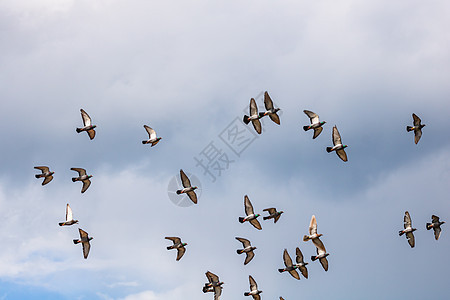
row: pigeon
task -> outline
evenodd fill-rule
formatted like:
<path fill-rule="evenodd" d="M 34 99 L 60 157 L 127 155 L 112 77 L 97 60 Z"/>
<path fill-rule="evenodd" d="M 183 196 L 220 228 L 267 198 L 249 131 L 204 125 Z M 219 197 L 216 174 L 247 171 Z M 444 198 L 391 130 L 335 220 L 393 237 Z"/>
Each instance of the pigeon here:
<path fill-rule="evenodd" d="M 306 267 L 307 264 L 308 266 L 308 263 L 304 262 L 303 254 L 302 253 L 298 247 L 296 249 L 296 262 L 297 262 L 296 266 L 297 266 L 299 270 L 305 278 L 308 278 L 308 271 Z"/>
<path fill-rule="evenodd" d="M 404 230 L 399 231 L 399 236 L 401 236 L 404 234 L 406 234 L 406 239 L 407 237 L 408 242 L 412 249 L 415 245 L 415 240 L 413 232 L 417 230 L 416 228 L 412 228 L 412 223 L 410 215 L 408 211 L 406 211 L 404 217 Z"/>
<path fill-rule="evenodd" d="M 186 247 L 187 243 L 182 243 L 180 238 L 178 237 L 165 237 L 165 239 L 171 240 L 173 243 L 173 245 L 167 247 L 167 250 L 176 249 L 177 249 L 177 256 L 176 261 L 179 261 L 183 256 L 186 250 L 185 245 Z"/>
<path fill-rule="evenodd" d="M 214 292 L 214 300 L 219 300 L 222 292 L 222 288 L 221 286 L 225 283 L 219 281 L 219 277 L 208 270 L 205 274 L 209 282 L 204 285 L 203 289 L 202 289 L 204 293 L 210 292 Z"/>
<path fill-rule="evenodd" d="M 254 300 L 260 300 L 261 298 L 259 294 L 263 293 L 261 292 L 263 291 L 258 290 L 257 284 L 251 275 L 249 275 L 250 292 L 246 292 L 245 291 L 244 296 L 252 296 Z"/>
<path fill-rule="evenodd" d="M 85 127 L 80 128 L 76 128 L 77 133 L 79 133 L 85 131 L 87 132 L 91 140 L 94 139 L 96 133 L 94 129 L 94 128 L 98 127 L 96 125 L 92 125 L 91 119 L 89 115 L 82 109 L 80 109 L 81 114 L 84 126 Z"/>
<path fill-rule="evenodd" d="M 261 214 L 255 214 L 253 208 L 253 207 L 247 195 L 245 195 L 244 198 L 244 202 L 246 217 L 239 217 L 239 222 L 242 223 L 249 221 L 256 229 L 260 230 L 262 229 L 261 225 L 257 219 L 260 215 Z"/>
<path fill-rule="evenodd" d="M 413 119 L 413 125 L 415 126 L 407 126 L 406 128 L 407 132 L 414 131 L 415 137 L 415 144 L 419 144 L 418 143 L 422 135 L 422 129 L 425 125 L 426 124 L 421 124 L 421 120 L 418 116 L 413 113 L 412 115 Z"/>
<path fill-rule="evenodd" d="M 286 271 L 290 273 L 292 277 L 293 277 L 298 280 L 300 280 L 300 277 L 297 271 L 296 270 L 298 267 L 292 263 L 291 257 L 289 255 L 286 248 L 285 250 L 284 248 L 283 258 L 285 266 L 285 268 L 283 269 L 278 269 L 279 272 L 282 273 Z"/>
<path fill-rule="evenodd" d="M 54 172 L 51 172 L 47 166 L 36 166 L 35 169 L 41 170 L 42 173 L 40 174 L 36 174 L 35 177 L 39 179 L 40 178 L 44 177 L 44 179 L 42 183 L 42 185 L 45 185 L 51 181 L 52 181 Z"/>
<path fill-rule="evenodd" d="M 66 206 L 66 221 L 58 224 L 60 225 L 58 226 L 68 226 L 79 223 L 78 222 L 78 220 L 74 220 L 73 217 L 72 210 L 69 205 L 68 203 Z"/>
<path fill-rule="evenodd" d="M 191 200 L 194 204 L 197 204 L 197 196 L 194 190 L 198 188 L 197 186 L 192 187 L 189 179 L 182 169 L 180 169 L 180 175 L 182 184 L 184 188 L 181 190 L 177 190 L 176 193 L 179 194 L 186 193 Z"/>
<path fill-rule="evenodd" d="M 270 119 L 277 124 L 280 125 L 280 120 L 278 114 L 277 116 L 277 112 L 281 109 L 279 108 L 274 109 L 273 103 L 267 91 L 264 94 L 264 102 L 266 110 L 265 112 L 261 112 L 259 113 L 259 117 L 261 118 L 265 116 L 269 115 Z"/>
<path fill-rule="evenodd" d="M 83 254 L 85 259 L 87 259 L 90 249 L 90 240 L 94 239 L 93 238 L 88 236 L 88 233 L 83 230 L 80 227 L 79 229 L 80 239 L 75 239 L 73 240 L 74 244 L 82 243 L 83 249 Z"/>
<path fill-rule="evenodd" d="M 315 215 L 313 215 L 310 222 L 309 229 L 309 235 L 304 235 L 303 240 L 304 241 L 312 240 L 317 239 L 323 235 L 324 234 L 317 234 L 317 223 Z"/>
<path fill-rule="evenodd" d="M 325 271 L 328 271 L 328 262 L 326 257 L 330 254 L 325 252 L 327 251 L 326 250 L 323 244 L 321 242 L 321 247 L 317 247 L 317 244 L 315 244 L 316 246 L 316 251 L 317 255 L 315 256 L 311 256 L 311 259 L 312 261 L 319 260 L 322 266 Z"/>
<path fill-rule="evenodd" d="M 142 144 L 151 144 L 151 147 L 155 146 L 162 138 L 161 137 L 157 137 L 155 130 L 154 130 L 150 127 L 146 125 L 144 125 L 144 127 L 146 130 L 149 136 L 149 139 L 147 140 L 142 141 Z"/>
<path fill-rule="evenodd" d="M 440 226 L 446 222 L 444 221 L 440 221 L 438 216 L 434 215 L 432 215 L 432 223 L 427 223 L 426 225 L 426 229 L 428 230 L 433 229 L 434 231 L 435 239 L 438 240 L 441 234 L 441 230 Z"/>
<path fill-rule="evenodd" d="M 244 248 L 242 249 L 238 249 L 237 252 L 239 254 L 246 253 L 246 258 L 244 262 L 244 265 L 247 265 L 253 258 L 255 254 L 254 254 L 253 250 L 258 249 L 255 247 L 251 246 L 251 245 L 250 241 L 244 238 L 236 237 L 236 240 L 240 241 L 242 243 Z"/>
<path fill-rule="evenodd" d="M 244 115 L 243 121 L 246 125 L 247 124 L 251 121 L 253 125 L 254 128 L 258 134 L 261 134 L 262 130 L 261 124 L 259 120 L 261 118 L 258 114 L 258 109 L 254 98 L 251 98 L 250 105 L 250 116 Z"/>
<path fill-rule="evenodd" d="M 285 213 L 282 211 L 277 212 L 276 208 L 268 208 L 263 210 L 263 211 L 267 211 L 269 214 L 268 216 L 264 216 L 263 219 L 264 220 L 268 220 L 273 218 L 274 219 L 274 223 L 276 223 L 280 217 L 282 213 Z"/>
<path fill-rule="evenodd" d="M 79 176 L 77 177 L 73 177 L 72 180 L 74 182 L 78 181 L 82 181 L 83 183 L 82 190 L 81 188 L 81 193 L 84 193 L 89 187 L 91 183 L 90 179 L 92 176 L 93 175 L 88 175 L 86 174 L 86 170 L 82 168 L 71 168 L 71 170 L 78 172 Z"/>
<path fill-rule="evenodd" d="M 310 118 L 310 121 L 311 125 L 309 125 L 303 126 L 304 131 L 307 131 L 311 129 L 314 129 L 313 139 L 314 139 L 319 136 L 323 129 L 323 127 L 322 126 L 327 122 L 323 121 L 322 122 L 319 120 L 319 116 L 315 113 L 311 111 L 307 110 L 302 111 Z"/>
<path fill-rule="evenodd" d="M 284 300 L 284 298 L 280 296 L 280 298 L 279 296 L 280 300 Z"/>
<path fill-rule="evenodd" d="M 329 153 L 333 151 L 336 151 L 337 155 L 345 162 L 347 161 L 347 156 L 345 151 L 344 149 L 349 146 L 347 145 L 343 145 L 341 141 L 341 137 L 336 126 L 333 127 L 332 138 L 334 146 L 332 147 L 327 147 L 326 150 Z"/>

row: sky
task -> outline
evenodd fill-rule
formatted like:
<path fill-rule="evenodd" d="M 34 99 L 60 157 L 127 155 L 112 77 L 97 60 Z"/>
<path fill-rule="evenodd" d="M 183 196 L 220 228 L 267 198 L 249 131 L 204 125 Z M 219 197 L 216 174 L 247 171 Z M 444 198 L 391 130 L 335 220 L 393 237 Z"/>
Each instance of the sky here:
<path fill-rule="evenodd" d="M 137 300 L 212 299 L 214 295 L 201 293 L 206 270 L 217 274 L 225 283 L 221 299 L 241 299 L 249 288 L 248 275 L 255 277 L 263 299 L 437 299 L 446 299 L 450 241 L 445 223 L 439 242 L 425 226 L 433 214 L 450 221 L 448 181 L 450 177 L 449 103 L 450 41 L 449 1 L 348 1 L 164 1 L 6 0 L 0 2 L 0 135 L 2 139 L 0 178 L 0 299 L 106 299 Z M 267 90 L 280 112 L 281 126 L 263 118 L 263 133 L 258 135 L 241 121 L 252 96 L 263 110 L 263 92 Z M 258 213 L 271 206 L 285 212 L 277 223 L 261 220 L 263 231 L 237 221 L 244 214 L 243 195 L 248 195 Z M 308 258 L 316 253 L 312 242 L 303 242 L 312 215 L 316 216 L 323 243 L 330 254 L 328 272 Z M 309 278 L 298 280 L 276 270 L 283 267 L 282 253 L 286 248 L 293 258 L 298 246 L 308 261 Z M 175 197 L 173 189 L 182 168 L 200 188 L 197 206 Z M 349 160 L 345 163 L 324 148 L 331 145 L 332 126 L 338 126 Z M 311 131 L 305 133 L 301 127 L 310 123 L 303 109 L 313 110 L 326 122 L 322 134 L 313 141 Z M 416 247 L 411 249 L 404 237 L 399 237 L 405 211 L 409 211 L 416 231 Z M 94 141 L 74 129 L 82 126 L 80 107 L 88 112 L 97 128 Z M 175 251 L 167 251 L 167 236 L 179 236 L 188 244 L 185 256 L 177 263 Z M 256 248 L 254 260 L 244 267 L 244 257 L 235 253 L 242 246 L 234 237 L 248 238 Z M 73 167 L 85 168 L 92 176 L 90 188 L 81 195 L 81 183 L 72 183 Z M 415 146 L 413 134 L 404 129 L 412 123 L 412 113 L 416 113 L 426 125 L 421 141 Z M 93 237 L 89 259 L 83 260 L 81 246 L 71 242 L 78 237 L 78 227 Z M 48 165 L 55 173 L 53 181 L 44 187 L 35 177 L 37 165 Z M 154 148 L 140 142 L 148 137 L 142 125 L 151 125 L 162 139 Z M 66 202 L 70 205 L 79 224 L 66 228 L 56 225 L 64 220 Z M 196 162 L 216 153 L 208 173 Z M 241 145 L 233 141 L 235 130 L 243 136 Z"/>

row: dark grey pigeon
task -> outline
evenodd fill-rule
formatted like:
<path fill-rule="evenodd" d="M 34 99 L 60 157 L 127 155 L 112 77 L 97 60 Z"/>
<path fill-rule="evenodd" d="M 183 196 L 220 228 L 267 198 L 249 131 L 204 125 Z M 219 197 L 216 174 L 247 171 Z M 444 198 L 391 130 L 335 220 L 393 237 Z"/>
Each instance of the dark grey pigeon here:
<path fill-rule="evenodd" d="M 280 217 L 282 213 L 285 213 L 282 211 L 277 211 L 276 208 L 268 208 L 263 210 L 263 211 L 267 211 L 269 214 L 268 216 L 264 216 L 263 219 L 264 220 L 274 219 L 274 223 L 276 223 Z"/>
<path fill-rule="evenodd" d="M 419 141 L 422 135 L 422 129 L 425 125 L 426 124 L 421 124 L 421 120 L 418 116 L 413 113 L 412 115 L 413 119 L 413 125 L 415 126 L 407 126 L 407 132 L 414 131 L 415 137 L 415 143 L 416 145 Z"/>
<path fill-rule="evenodd" d="M 251 242 L 245 238 L 235 237 L 235 238 L 243 244 L 243 249 L 238 249 L 237 252 L 239 254 L 245 253 L 246 254 L 246 258 L 244 262 L 244 265 L 247 265 L 253 258 L 255 254 L 254 254 L 253 250 L 258 249 L 255 247 L 251 246 Z"/>
<path fill-rule="evenodd" d="M 252 296 L 254 300 L 259 300 L 261 299 L 260 294 L 263 292 L 259 290 L 258 289 L 257 284 L 256 282 L 251 275 L 249 276 L 250 292 L 246 292 L 245 291 L 244 296 Z"/>
<path fill-rule="evenodd" d="M 319 136 L 323 129 L 323 127 L 322 126 L 327 122 L 323 121 L 322 122 L 319 120 L 319 116 L 315 113 L 311 111 L 307 110 L 302 111 L 309 117 L 311 125 L 302 126 L 305 131 L 312 129 L 314 130 L 313 139 L 314 139 L 318 136 Z"/>
<path fill-rule="evenodd" d="M 40 178 L 44 177 L 44 179 L 42 183 L 42 185 L 45 185 L 51 181 L 52 181 L 54 172 L 51 172 L 47 166 L 37 166 L 33 168 L 40 170 L 41 172 L 41 174 L 36 174 L 35 177 L 39 179 Z"/>
<path fill-rule="evenodd" d="M 261 112 L 259 113 L 259 117 L 261 118 L 268 115 L 273 122 L 279 125 L 280 125 L 280 120 L 278 114 L 277 116 L 277 112 L 281 109 L 279 108 L 274 108 L 273 102 L 270 97 L 267 91 L 264 94 L 264 102 L 266 110 L 265 112 Z"/>
<path fill-rule="evenodd" d="M 336 151 L 337 155 L 345 162 L 347 161 L 347 156 L 345 151 L 344 149 L 349 146 L 347 145 L 343 145 L 341 139 L 341 137 L 338 130 L 336 126 L 334 126 L 333 129 L 332 133 L 333 147 L 327 147 L 326 150 L 329 153 L 333 151 Z"/>
<path fill-rule="evenodd" d="M 401 236 L 406 233 L 406 237 L 411 248 L 413 248 L 415 245 L 415 240 L 413 232 L 417 230 L 416 228 L 412 228 L 412 223 L 410 215 L 408 211 L 406 211 L 404 217 L 404 230 L 399 231 L 399 236 Z"/>
<path fill-rule="evenodd" d="M 79 223 L 78 222 L 78 220 L 74 220 L 73 217 L 72 210 L 69 205 L 68 203 L 66 206 L 66 221 L 58 224 L 60 225 L 58 226 L 68 226 Z"/>
<path fill-rule="evenodd" d="M 71 170 L 78 172 L 79 176 L 77 177 L 73 177 L 72 180 L 74 182 L 78 181 L 82 181 L 83 183 L 82 190 L 81 188 L 81 193 L 83 193 L 88 189 L 91 184 L 90 178 L 94 176 L 90 175 L 87 175 L 86 170 L 82 168 L 71 168 Z"/>
<path fill-rule="evenodd" d="M 147 132 L 149 136 L 149 139 L 147 140 L 142 141 L 142 144 L 151 144 L 151 148 L 152 147 L 159 143 L 159 142 L 162 138 L 161 137 L 157 137 L 155 130 L 150 127 L 146 125 L 144 125 L 144 127 Z"/>
<path fill-rule="evenodd" d="M 82 243 L 83 249 L 83 255 L 86 260 L 90 251 L 90 240 L 94 239 L 93 238 L 88 236 L 88 233 L 83 230 L 79 228 L 80 239 L 75 239 L 73 240 L 74 244 Z"/>
<path fill-rule="evenodd" d="M 225 283 L 220 281 L 218 276 L 209 271 L 208 270 L 205 274 L 208 280 L 208 283 L 205 283 L 203 289 L 202 289 L 204 293 L 210 292 L 214 292 L 214 300 L 219 300 L 222 292 L 222 285 Z"/>
<path fill-rule="evenodd" d="M 246 217 L 239 217 L 239 222 L 242 223 L 249 221 L 256 229 L 260 230 L 262 229 L 261 225 L 257 219 L 260 215 L 261 214 L 255 214 L 253 208 L 253 207 L 247 195 L 245 195 L 244 198 L 244 205 L 245 209 Z"/>
<path fill-rule="evenodd" d="M 243 121 L 246 125 L 247 124 L 251 121 L 254 128 L 258 134 L 261 134 L 262 130 L 261 124 L 259 120 L 261 118 L 258 113 L 258 109 L 254 98 L 251 98 L 250 103 L 249 109 L 250 111 L 250 116 L 244 115 Z"/>
<path fill-rule="evenodd" d="M 173 243 L 173 245 L 167 247 L 167 250 L 177 249 L 177 256 L 176 261 L 179 261 L 183 256 L 186 250 L 185 245 L 186 247 L 187 243 L 182 243 L 180 238 L 178 237 L 165 237 L 165 239 L 171 240 Z"/>
<path fill-rule="evenodd" d="M 283 258 L 285 268 L 277 270 L 281 273 L 285 272 L 289 272 L 291 275 L 293 277 L 298 280 L 300 280 L 300 277 L 297 271 L 295 270 L 299 267 L 298 266 L 293 264 L 292 261 L 292 260 L 287 251 L 287 249 L 284 249 Z"/>
<path fill-rule="evenodd" d="M 177 194 L 181 194 L 186 193 L 191 200 L 194 204 L 197 204 L 197 196 L 195 192 L 195 189 L 199 188 L 195 186 L 193 187 L 192 187 L 189 179 L 182 169 L 180 169 L 180 176 L 182 184 L 184 188 L 176 191 Z"/>
<path fill-rule="evenodd" d="M 435 239 L 438 240 L 441 234 L 441 228 L 440 226 L 446 222 L 444 221 L 440 221 L 440 219 L 438 216 L 434 215 L 432 215 L 432 223 L 427 223 L 426 225 L 426 229 L 428 230 L 433 229 L 434 231 Z"/>
<path fill-rule="evenodd" d="M 80 109 L 81 114 L 84 126 L 81 128 L 76 128 L 77 133 L 83 132 L 83 131 L 87 132 L 91 140 L 94 139 L 96 133 L 94 129 L 94 128 L 98 127 L 96 125 L 92 125 L 92 122 L 90 116 L 82 109 Z"/>
<path fill-rule="evenodd" d="M 296 266 L 297 266 L 299 270 L 305 278 L 308 278 L 308 271 L 306 267 L 307 264 L 308 266 L 308 263 L 304 262 L 303 254 L 302 253 L 298 247 L 296 249 Z"/>

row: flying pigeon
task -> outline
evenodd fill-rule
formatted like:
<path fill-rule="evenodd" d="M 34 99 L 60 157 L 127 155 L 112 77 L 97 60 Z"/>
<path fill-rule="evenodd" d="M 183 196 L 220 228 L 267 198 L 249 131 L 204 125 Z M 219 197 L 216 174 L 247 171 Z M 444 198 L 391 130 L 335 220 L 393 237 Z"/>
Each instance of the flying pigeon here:
<path fill-rule="evenodd" d="M 180 175 L 182 184 L 184 188 L 181 190 L 177 190 L 176 193 L 179 194 L 186 193 L 191 200 L 194 204 L 197 204 L 197 196 L 194 190 L 198 188 L 197 186 L 192 187 L 189 179 L 182 169 L 180 169 Z"/>
<path fill-rule="evenodd" d="M 83 183 L 82 190 L 81 188 L 81 193 L 84 193 L 89 187 L 91 183 L 90 179 L 92 176 L 93 175 L 88 175 L 86 174 L 86 170 L 82 168 L 71 168 L 71 170 L 78 172 L 79 176 L 77 177 L 73 177 L 72 180 L 74 182 L 78 181 L 82 181 Z"/>
<path fill-rule="evenodd" d="M 278 269 L 279 272 L 282 273 L 286 271 L 290 273 L 292 277 L 293 277 L 298 280 L 300 280 L 300 277 L 297 271 L 296 270 L 298 267 L 292 263 L 292 260 L 287 251 L 287 249 L 284 249 L 283 257 L 285 268 L 281 269 Z"/>
<path fill-rule="evenodd" d="M 325 271 L 328 271 L 328 262 L 326 257 L 330 254 L 328 253 L 327 253 L 325 248 L 323 244 L 321 242 L 321 247 L 317 247 L 317 244 L 315 244 L 316 246 L 316 251 L 317 255 L 315 256 L 311 256 L 311 259 L 312 261 L 319 260 L 322 266 Z"/>
<path fill-rule="evenodd" d="M 259 294 L 263 293 L 261 292 L 263 291 L 258 290 L 257 284 L 251 275 L 249 275 L 250 292 L 246 292 L 245 291 L 244 296 L 252 296 L 254 300 L 259 300 L 261 299 Z"/>
<path fill-rule="evenodd" d="M 305 131 L 311 130 L 309 129 L 314 129 L 313 139 L 314 139 L 318 136 L 319 136 L 323 129 L 323 127 L 322 126 L 327 122 L 323 121 L 322 122 L 319 120 L 319 116 L 315 113 L 311 111 L 307 110 L 302 111 L 310 118 L 310 121 L 311 125 L 302 126 Z"/>
<path fill-rule="evenodd" d="M 89 115 L 82 109 L 80 109 L 81 114 L 84 126 L 85 127 L 80 128 L 76 128 L 77 133 L 79 133 L 85 131 L 87 132 L 91 140 L 94 139 L 96 133 L 94 129 L 94 128 L 98 127 L 96 125 L 92 125 L 91 119 Z"/>
<path fill-rule="evenodd" d="M 418 116 L 413 113 L 412 115 L 413 119 L 413 125 L 415 126 L 407 126 L 406 128 L 407 132 L 414 131 L 415 137 L 415 143 L 416 145 L 419 141 L 422 135 L 422 129 L 425 125 L 426 124 L 421 124 L 421 120 Z"/>
<path fill-rule="evenodd" d="M 404 230 L 399 231 L 399 236 L 401 236 L 404 234 L 406 234 L 406 239 L 407 237 L 408 242 L 412 249 L 415 245 L 415 240 L 413 232 L 417 230 L 416 228 L 412 228 L 412 223 L 410 215 L 408 211 L 405 212 L 404 221 Z"/>
<path fill-rule="evenodd" d="M 183 256 L 186 250 L 185 245 L 186 247 L 187 243 L 182 243 L 180 238 L 178 237 L 165 237 L 165 239 L 171 240 L 173 243 L 173 245 L 167 247 L 167 250 L 176 249 L 177 249 L 177 256 L 176 260 L 179 261 Z"/>
<path fill-rule="evenodd" d="M 239 217 L 239 222 L 242 223 L 249 221 L 256 229 L 260 230 L 262 229 L 261 225 L 257 219 L 260 215 L 261 214 L 255 214 L 253 208 L 253 207 L 247 195 L 245 195 L 244 198 L 244 202 L 246 217 Z"/>
<path fill-rule="evenodd" d="M 254 254 L 253 250 L 258 249 L 255 247 L 251 246 L 251 245 L 250 241 L 244 238 L 236 237 L 236 240 L 240 241 L 242 243 L 244 248 L 242 249 L 238 249 L 237 252 L 239 254 L 246 253 L 246 258 L 244 262 L 244 265 L 247 265 L 253 258 L 255 254 Z"/>
<path fill-rule="evenodd" d="M 433 229 L 434 231 L 435 239 L 438 240 L 441 234 L 441 230 L 440 226 L 446 222 L 444 221 L 440 221 L 438 216 L 434 215 L 432 215 L 432 223 L 427 223 L 426 225 L 426 229 L 428 230 Z"/>
<path fill-rule="evenodd" d="M 50 172 L 49 167 L 45 166 L 36 166 L 35 169 L 41 170 L 41 174 L 36 174 L 35 177 L 39 179 L 40 178 L 44 177 L 44 179 L 42 183 L 42 185 L 45 185 L 51 181 L 52 181 L 54 172 Z"/>
<path fill-rule="evenodd" d="M 264 102 L 266 110 L 265 112 L 261 112 L 259 113 L 259 117 L 261 118 L 265 116 L 269 115 L 270 119 L 277 124 L 280 125 L 280 120 L 278 114 L 277 116 L 277 112 L 281 109 L 279 108 L 274 109 L 273 103 L 267 91 L 264 94 Z"/>
<path fill-rule="evenodd" d="M 205 283 L 204 287 L 202 289 L 204 293 L 210 292 L 214 292 L 214 300 L 219 300 L 220 297 L 222 292 L 222 288 L 221 286 L 225 283 L 219 281 L 219 277 L 208 270 L 205 274 L 208 280 L 208 283 Z"/>
<path fill-rule="evenodd" d="M 307 264 L 308 266 L 308 263 L 304 262 L 303 254 L 302 253 L 298 247 L 296 249 L 296 265 L 302 274 L 305 278 L 308 278 L 308 271 L 306 267 Z"/>
<path fill-rule="evenodd" d="M 336 126 L 333 127 L 332 138 L 334 146 L 332 147 L 327 147 L 326 149 L 328 153 L 333 152 L 331 151 L 336 151 L 337 155 L 345 162 L 347 161 L 347 156 L 345 151 L 344 149 L 349 146 L 347 145 L 343 145 L 341 141 L 341 137 Z"/>
<path fill-rule="evenodd" d="M 305 235 L 304 234 L 303 241 L 313 240 L 313 244 L 314 243 L 314 239 L 317 239 L 323 235 L 324 234 L 317 234 L 317 223 L 315 215 L 313 215 L 310 222 L 309 229 L 309 235 Z"/>
<path fill-rule="evenodd" d="M 273 218 L 274 219 L 274 223 L 276 223 L 280 217 L 282 213 L 285 213 L 282 211 L 277 212 L 276 208 L 268 208 L 263 210 L 263 211 L 267 211 L 269 214 L 268 216 L 264 216 L 263 219 L 264 220 L 268 220 Z"/>
<path fill-rule="evenodd" d="M 253 125 L 254 128 L 258 134 L 261 134 L 262 130 L 261 124 L 259 120 L 261 118 L 258 114 L 258 109 L 254 98 L 251 98 L 250 103 L 250 116 L 244 115 L 243 121 L 246 125 L 247 124 L 251 121 Z"/>
<path fill-rule="evenodd" d="M 58 226 L 68 226 L 79 223 L 78 222 L 78 220 L 74 220 L 73 217 L 72 210 L 69 205 L 68 203 L 66 206 L 66 221 L 58 224 L 60 225 Z"/>
<path fill-rule="evenodd" d="M 79 228 L 80 239 L 75 239 L 73 240 L 74 244 L 82 243 L 83 249 L 83 254 L 85 259 L 87 259 L 90 249 L 90 240 L 94 239 L 93 238 L 88 236 L 88 233 L 83 230 Z"/>
<path fill-rule="evenodd" d="M 151 147 L 155 146 L 162 138 L 161 137 L 157 137 L 155 130 L 154 130 L 150 127 L 146 125 L 144 125 L 144 127 L 146 130 L 149 136 L 149 139 L 147 140 L 142 141 L 142 144 L 151 144 Z"/>

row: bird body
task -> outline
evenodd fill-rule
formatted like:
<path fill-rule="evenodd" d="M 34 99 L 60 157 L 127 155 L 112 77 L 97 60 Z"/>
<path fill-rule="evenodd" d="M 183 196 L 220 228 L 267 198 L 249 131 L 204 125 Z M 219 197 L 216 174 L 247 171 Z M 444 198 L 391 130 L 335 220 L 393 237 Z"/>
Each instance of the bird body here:
<path fill-rule="evenodd" d="M 236 252 L 239 254 L 241 254 L 245 253 L 246 254 L 246 258 L 244 262 L 244 265 L 246 265 L 253 259 L 254 255 L 255 255 L 253 251 L 258 248 L 251 246 L 251 242 L 247 239 L 238 237 L 236 237 L 236 240 L 240 241 L 243 245 L 243 249 L 238 249 Z"/>
<path fill-rule="evenodd" d="M 40 170 L 41 172 L 41 174 L 37 174 L 36 173 L 35 178 L 39 179 L 40 178 L 44 178 L 42 185 L 45 185 L 52 181 L 54 172 L 51 172 L 47 166 L 37 166 L 33 168 Z"/>
<path fill-rule="evenodd" d="M 300 280 L 300 277 L 297 271 L 295 270 L 299 267 L 298 266 L 293 264 L 291 258 L 288 253 L 286 248 L 285 250 L 284 248 L 283 259 L 285 266 L 285 268 L 277 270 L 281 273 L 285 272 L 289 272 L 291 275 L 293 277 L 298 280 Z"/>
<path fill-rule="evenodd" d="M 340 158 L 345 162 L 347 161 L 347 155 L 344 149 L 349 146 L 342 144 L 340 133 L 335 125 L 332 132 L 333 147 L 327 147 L 326 150 L 329 153 L 335 151 L 339 157 Z"/>
<path fill-rule="evenodd" d="M 246 217 L 239 217 L 239 219 L 238 219 L 240 223 L 245 223 L 243 222 L 249 221 L 249 223 L 253 225 L 256 229 L 260 230 L 262 229 L 261 225 L 257 219 L 260 215 L 261 214 L 255 214 L 253 208 L 253 207 L 247 195 L 245 195 L 244 198 L 244 205 L 245 209 Z"/>
<path fill-rule="evenodd" d="M 151 148 L 152 147 L 159 143 L 159 142 L 162 138 L 161 137 L 157 137 L 155 130 L 150 127 L 146 125 L 144 125 L 144 127 L 146 130 L 149 136 L 149 139 L 145 140 L 142 141 L 142 144 L 151 144 Z"/>
<path fill-rule="evenodd" d="M 438 240 L 441 234 L 441 228 L 440 226 L 446 222 L 444 221 L 440 221 L 440 219 L 438 216 L 432 215 L 432 222 L 426 224 L 426 229 L 428 230 L 433 229 L 434 231 L 435 239 Z"/>
<path fill-rule="evenodd" d="M 252 296 L 254 300 L 260 300 L 260 294 L 263 292 L 260 290 L 258 290 L 257 284 L 256 282 L 250 274 L 249 276 L 250 292 L 246 292 L 245 291 L 244 296 Z"/>
<path fill-rule="evenodd" d="M 274 223 L 276 223 L 280 217 L 284 212 L 282 211 L 277 211 L 276 208 L 268 208 L 263 210 L 263 211 L 267 211 L 269 214 L 268 216 L 264 216 L 263 219 L 264 220 L 274 219 Z"/>
<path fill-rule="evenodd" d="M 411 248 L 414 248 L 415 244 L 415 240 L 413 232 L 417 230 L 417 229 L 412 227 L 412 221 L 410 215 L 408 211 L 406 211 L 404 217 L 404 230 L 399 231 L 399 236 L 401 236 L 406 233 L 406 237 Z"/>
<path fill-rule="evenodd" d="M 310 118 L 310 125 L 303 126 L 304 131 L 309 131 L 307 130 L 313 129 L 314 130 L 313 139 L 317 138 L 317 136 L 319 136 L 323 129 L 322 125 L 323 126 L 326 122 L 324 121 L 320 121 L 319 116 L 315 113 L 311 111 L 307 110 L 302 111 Z"/>
<path fill-rule="evenodd" d="M 68 203 L 66 206 L 66 221 L 58 224 L 60 225 L 58 226 L 68 226 L 79 223 L 78 222 L 78 220 L 74 220 L 73 217 L 72 210 L 69 205 Z"/>
<path fill-rule="evenodd" d="M 94 238 L 90 237 L 89 237 L 88 233 L 83 230 L 80 227 L 79 229 L 80 239 L 75 239 L 73 240 L 74 244 L 82 243 L 83 251 L 83 255 L 86 260 L 90 251 L 90 241 Z"/>
<path fill-rule="evenodd" d="M 308 271 L 306 267 L 307 264 L 308 266 L 308 263 L 304 262 L 303 254 L 302 253 L 298 247 L 296 249 L 296 264 L 295 264 L 299 270 L 305 278 L 308 278 Z"/>
<path fill-rule="evenodd" d="M 261 118 L 258 113 L 258 109 L 254 98 L 251 98 L 250 103 L 249 109 L 250 113 L 250 116 L 244 115 L 243 121 L 245 124 L 249 124 L 247 123 L 252 122 L 252 124 L 255 130 L 258 134 L 261 134 L 262 130 L 261 124 L 259 120 Z"/>
<path fill-rule="evenodd" d="M 194 204 L 197 204 L 198 200 L 195 191 L 195 190 L 199 188 L 195 186 L 191 186 L 191 183 L 189 179 L 182 169 L 180 169 L 180 176 L 183 187 L 183 189 L 177 190 L 176 193 L 180 195 L 186 193 L 191 200 Z"/>
<path fill-rule="evenodd" d="M 92 122 L 90 116 L 82 109 L 80 109 L 81 114 L 84 126 L 81 128 L 76 128 L 76 132 L 79 133 L 83 132 L 87 132 L 91 140 L 94 139 L 96 133 L 94 129 L 94 128 L 98 127 L 96 125 L 92 125 Z"/>
<path fill-rule="evenodd" d="M 425 124 L 421 124 L 421 120 L 417 115 L 413 113 L 412 115 L 413 119 L 413 125 L 415 126 L 407 126 L 406 128 L 407 132 L 414 131 L 415 137 L 415 144 L 419 144 L 418 143 L 422 135 L 422 128 L 425 127 Z"/>
<path fill-rule="evenodd" d="M 279 125 L 280 125 L 280 120 L 278 115 L 277 114 L 278 111 L 280 111 L 280 108 L 274 108 L 273 103 L 267 91 L 264 94 L 264 102 L 266 110 L 265 112 L 261 112 L 259 113 L 259 117 L 261 118 L 268 115 L 273 122 Z"/>
<path fill-rule="evenodd" d="M 77 177 L 73 177 L 72 180 L 74 182 L 79 181 L 83 182 L 83 187 L 82 185 L 81 193 L 83 193 L 88 189 L 91 184 L 90 178 L 94 177 L 91 175 L 87 175 L 86 170 L 82 168 L 71 168 L 71 170 L 78 172 L 79 176 Z"/>
<path fill-rule="evenodd" d="M 185 246 L 187 246 L 187 243 L 182 243 L 180 238 L 178 237 L 165 237 L 165 239 L 171 240 L 173 243 L 173 245 L 167 247 L 167 250 L 177 249 L 177 256 L 176 260 L 179 261 L 183 256 L 186 250 Z"/>
<path fill-rule="evenodd" d="M 214 300 L 219 300 L 220 297 L 222 292 L 222 285 L 225 283 L 220 281 L 218 276 L 209 271 L 208 270 L 205 274 L 208 280 L 208 284 L 206 282 L 202 290 L 205 293 L 210 292 L 214 292 Z"/>

